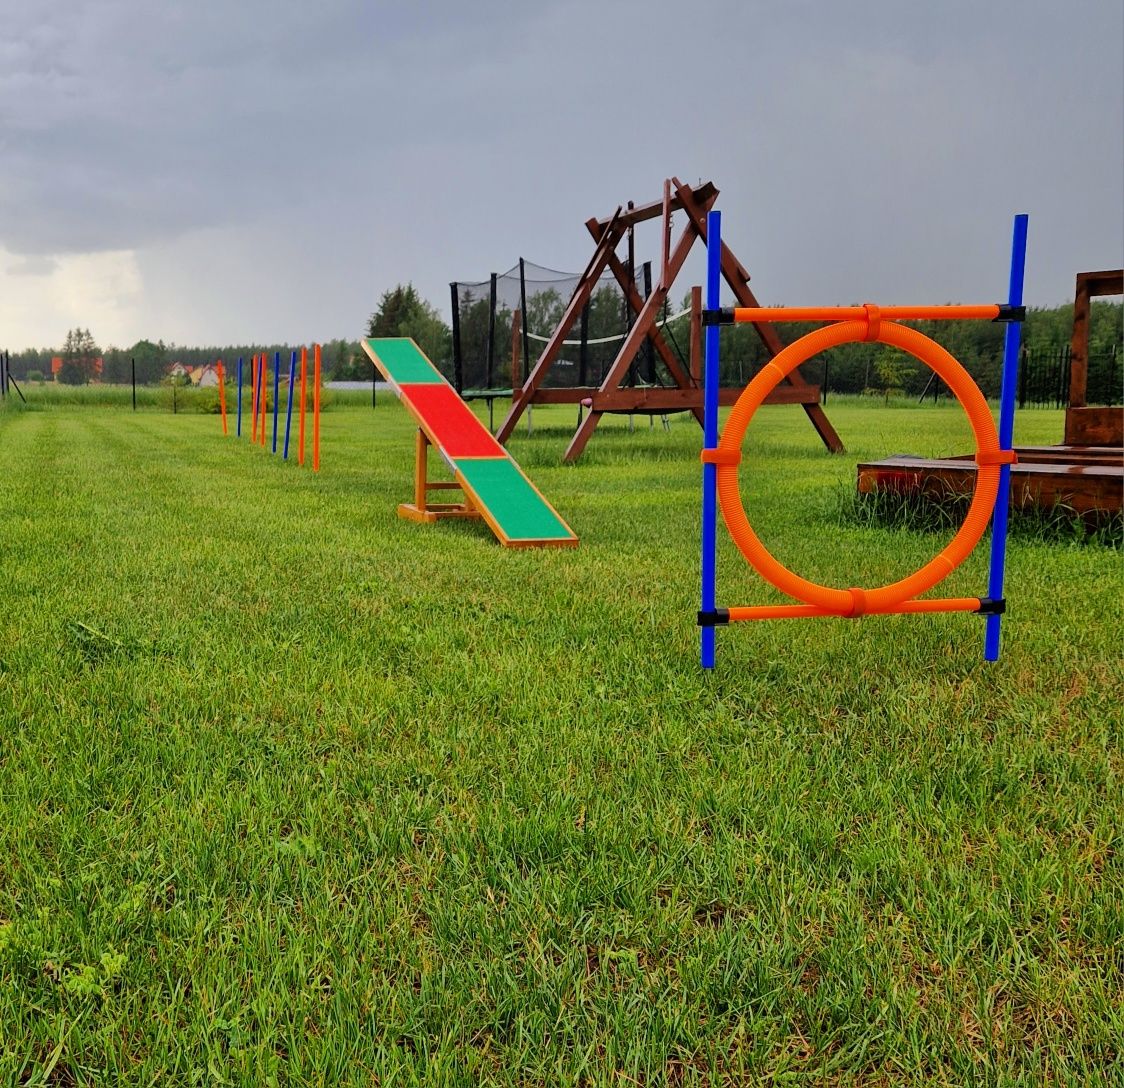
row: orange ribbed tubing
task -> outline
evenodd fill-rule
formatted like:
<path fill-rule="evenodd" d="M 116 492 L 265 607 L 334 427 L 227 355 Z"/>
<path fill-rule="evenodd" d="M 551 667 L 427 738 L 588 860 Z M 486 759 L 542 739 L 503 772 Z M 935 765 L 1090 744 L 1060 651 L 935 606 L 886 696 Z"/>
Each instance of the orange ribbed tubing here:
<path fill-rule="evenodd" d="M 807 605 L 816 606 L 826 614 L 844 616 L 900 611 L 900 606 L 932 588 L 960 564 L 975 547 L 988 525 L 998 492 L 1000 469 L 997 463 L 979 464 L 974 494 L 965 521 L 948 545 L 933 559 L 908 577 L 874 589 L 845 589 L 822 586 L 793 573 L 770 554 L 750 525 L 741 500 L 737 464 L 716 464 L 717 491 L 723 516 L 734 542 L 756 572 L 777 588 Z M 864 319 L 843 321 L 808 333 L 777 354 L 745 388 L 731 411 L 717 448 L 730 457 L 739 452 L 749 423 L 767 395 L 791 372 L 816 354 L 840 345 L 865 340 L 869 331 L 865 308 L 856 308 Z M 964 367 L 940 345 L 917 331 L 885 319 L 892 308 L 881 309 L 876 339 L 881 343 L 904 350 L 927 365 L 943 380 L 964 407 L 975 437 L 977 456 L 994 457 L 999 453 L 998 437 L 986 400 Z"/>
<path fill-rule="evenodd" d="M 729 622 L 772 619 L 840 616 L 838 612 L 831 612 L 817 606 L 806 604 L 772 605 L 731 607 L 727 610 Z M 878 615 L 932 613 L 974 612 L 979 610 L 981 602 L 978 597 L 905 601 L 889 608 L 869 609 L 866 614 Z"/>
<path fill-rule="evenodd" d="M 836 322 L 852 320 L 865 320 L 868 310 L 863 306 L 846 307 L 743 307 L 733 308 L 734 323 L 797 322 Z M 999 315 L 1000 307 L 996 304 L 978 305 L 900 306 L 877 307 L 882 319 L 890 321 L 915 320 L 993 320 Z"/>

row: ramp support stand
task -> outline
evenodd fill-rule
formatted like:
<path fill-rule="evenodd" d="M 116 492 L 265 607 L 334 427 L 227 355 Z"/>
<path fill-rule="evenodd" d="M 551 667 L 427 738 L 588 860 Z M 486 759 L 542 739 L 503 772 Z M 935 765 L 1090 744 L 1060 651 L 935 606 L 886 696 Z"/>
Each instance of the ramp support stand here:
<path fill-rule="evenodd" d="M 478 518 L 482 515 L 471 504 L 467 498 L 461 503 L 429 503 L 428 496 L 429 491 L 450 490 L 460 490 L 460 484 L 455 481 L 429 481 L 427 475 L 428 452 L 430 443 L 424 432 L 419 428 L 416 435 L 416 452 L 414 498 L 413 503 L 403 503 L 398 506 L 399 517 L 418 522 L 432 523 L 442 518 L 457 517 Z"/>

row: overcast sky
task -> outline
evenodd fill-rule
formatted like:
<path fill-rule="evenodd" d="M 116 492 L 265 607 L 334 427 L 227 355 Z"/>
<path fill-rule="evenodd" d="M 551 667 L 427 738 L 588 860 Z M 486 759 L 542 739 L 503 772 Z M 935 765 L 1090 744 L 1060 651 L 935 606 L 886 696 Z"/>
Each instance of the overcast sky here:
<path fill-rule="evenodd" d="M 0 0 L 0 347 L 58 346 L 71 325 L 88 326 L 103 347 L 148 338 L 194 344 L 358 337 L 382 290 L 409 279 L 446 315 L 450 279 L 482 279 L 523 257 L 555 268 L 580 271 L 590 255 L 586 218 L 659 197 L 664 176 L 716 182 L 725 232 L 763 303 L 992 301 L 1005 295 L 1011 215 L 1030 212 L 1027 302 L 1048 306 L 1071 299 L 1076 271 L 1121 265 L 1124 254 L 1124 7 L 1119 0 L 860 0 L 834 3 L 799 0 L 567 0 L 563 2 L 310 0 Z M 657 258 L 656 237 L 638 237 L 638 257 Z M 701 278 L 695 261 L 681 285 Z"/>

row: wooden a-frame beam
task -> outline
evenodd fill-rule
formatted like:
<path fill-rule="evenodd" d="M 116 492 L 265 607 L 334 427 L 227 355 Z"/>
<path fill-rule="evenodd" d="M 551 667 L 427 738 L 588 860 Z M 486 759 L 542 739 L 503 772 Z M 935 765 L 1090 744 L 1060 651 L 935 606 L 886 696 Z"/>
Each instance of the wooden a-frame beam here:
<path fill-rule="evenodd" d="M 748 275 L 727 245 L 723 241 L 721 255 L 721 268 L 723 276 L 741 305 L 756 308 L 759 304 L 748 284 Z M 832 453 L 844 452 L 844 445 L 829 420 L 821 404 L 806 403 L 801 405 L 827 449 Z M 694 224 L 699 236 L 705 244 L 707 239 L 706 216 L 707 209 L 696 202 L 689 187 L 683 185 L 677 178 L 672 178 L 680 205 Z M 780 353 L 784 346 L 772 325 L 767 323 L 755 324 L 754 328 L 772 356 Z M 809 385 L 797 367 L 786 378 L 787 383 L 801 389 Z"/>
<path fill-rule="evenodd" d="M 600 277 L 621 239 L 625 229 L 619 220 L 623 209 L 619 208 L 602 235 L 588 264 L 579 281 L 558 325 L 520 390 L 513 391 L 512 404 L 495 437 L 501 444 L 506 443 L 524 410 L 531 403 L 534 393 L 542 383 L 561 350 L 564 341 L 591 295 L 594 285 Z"/>
<path fill-rule="evenodd" d="M 675 243 L 667 265 L 666 275 L 642 304 L 625 337 L 614 361 L 603 378 L 599 391 L 603 395 L 617 390 L 627 371 L 645 339 L 651 338 L 680 388 L 690 388 L 690 377 L 668 349 L 655 327 L 656 318 L 699 233 L 690 218 Z M 563 461 L 571 462 L 580 456 L 604 413 L 594 408 L 588 412 L 575 432 L 564 454 Z M 632 305 L 641 300 L 635 286 L 618 260 L 614 271 Z M 706 198 L 702 206 L 708 211 L 718 196 L 716 190 Z M 701 424 L 703 414 L 701 405 L 691 410 Z M 612 268 L 615 255 L 608 262 Z"/>

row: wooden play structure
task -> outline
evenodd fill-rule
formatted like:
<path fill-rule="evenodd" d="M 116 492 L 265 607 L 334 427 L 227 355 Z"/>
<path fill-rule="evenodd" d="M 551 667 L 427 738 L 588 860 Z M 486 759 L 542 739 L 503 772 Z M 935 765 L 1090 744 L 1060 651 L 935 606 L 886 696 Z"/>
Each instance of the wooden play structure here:
<path fill-rule="evenodd" d="M 363 340 L 364 351 L 416 421 L 414 500 L 398 507 L 399 516 L 429 524 L 445 518 L 481 518 L 506 548 L 548 547 L 574 547 L 579 542 L 577 537 L 411 338 L 386 338 Z M 428 450 L 434 447 L 452 474 L 453 480 L 433 481 L 428 477 Z M 430 503 L 430 491 L 462 491 L 463 501 Z"/>
<path fill-rule="evenodd" d="M 694 305 L 691 361 L 687 369 L 668 347 L 657 320 L 681 269 L 696 241 L 707 242 L 707 216 L 717 200 L 718 190 L 710 181 L 692 187 L 672 178 L 664 183 L 663 199 L 648 204 L 619 206 L 610 217 L 589 219 L 585 224 L 594 241 L 594 252 L 550 338 L 513 397 L 511 407 L 495 436 L 501 444 L 507 441 L 523 413 L 534 404 L 575 404 L 589 408 L 564 453 L 564 461 L 574 461 L 580 456 L 604 413 L 662 413 L 687 410 L 703 423 L 703 397 L 698 346 L 700 305 Z M 606 269 L 613 272 L 629 304 L 632 321 L 613 362 L 599 386 L 545 388 L 546 379 L 569 335 Z M 658 278 L 646 300 L 640 295 L 629 267 L 616 253 L 623 242 L 631 243 L 636 224 L 661 218 L 662 254 Z M 835 453 L 844 449 L 822 406 L 819 386 L 809 384 L 796 368 L 765 400 L 770 404 L 800 404 L 827 448 Z M 649 342 L 675 385 L 635 387 L 622 384 L 642 347 Z M 740 306 L 757 308 L 758 302 L 749 286 L 749 274 L 729 248 L 721 246 L 721 273 Z M 780 353 L 784 346 L 771 324 L 756 322 L 754 328 L 772 357 Z M 734 388 L 720 390 L 720 404 L 732 405 L 741 390 Z M 673 241 L 672 215 L 683 211 L 687 222 Z"/>
<path fill-rule="evenodd" d="M 1124 293 L 1124 269 L 1085 272 L 1077 274 L 1070 358 L 1069 404 L 1066 410 L 1063 444 L 1052 446 L 1016 447 L 1018 462 L 1012 466 L 1011 505 L 1018 509 L 1064 507 L 1092 522 L 1107 515 L 1119 515 L 1124 507 L 1124 408 L 1120 406 L 1086 406 L 1088 367 L 1088 327 L 1091 297 Z M 942 497 L 972 493 L 978 471 L 969 454 L 943 459 L 898 456 L 857 465 L 857 485 L 860 492 L 886 491 Z"/>

